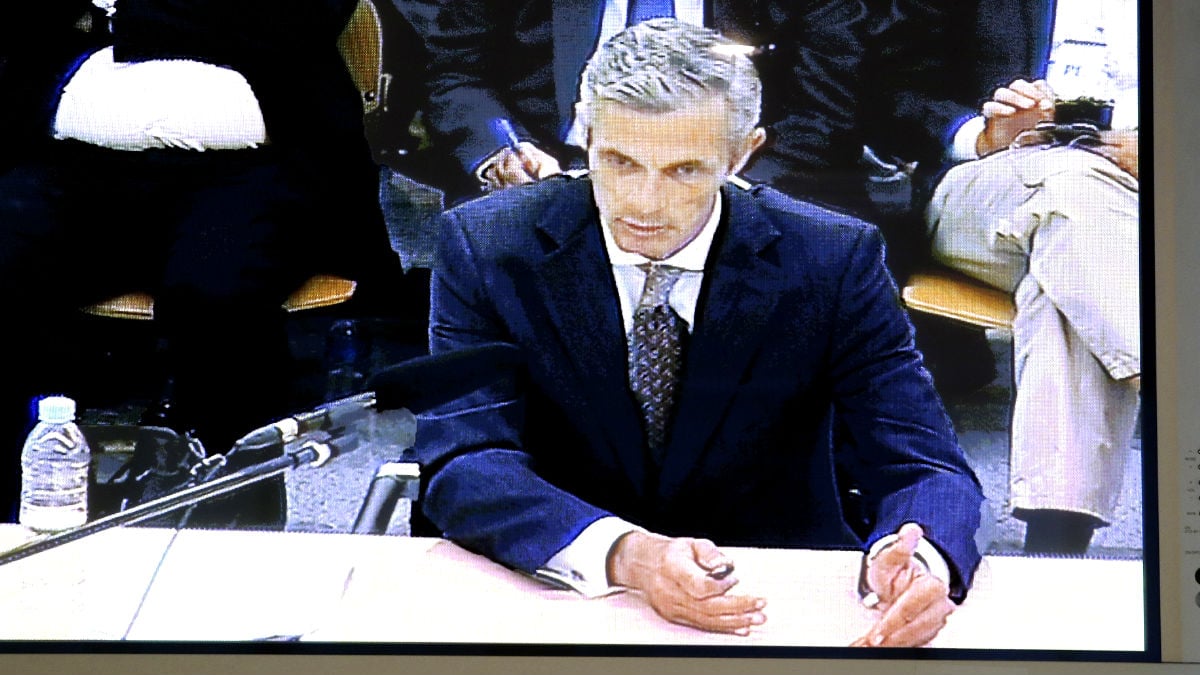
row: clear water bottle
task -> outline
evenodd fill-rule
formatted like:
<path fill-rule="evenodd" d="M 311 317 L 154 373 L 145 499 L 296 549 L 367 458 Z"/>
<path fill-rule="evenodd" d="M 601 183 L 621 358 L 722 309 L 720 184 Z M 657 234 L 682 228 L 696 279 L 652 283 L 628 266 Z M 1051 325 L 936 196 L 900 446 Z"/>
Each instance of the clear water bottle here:
<path fill-rule="evenodd" d="M 22 450 L 22 483 L 19 522 L 30 529 L 41 532 L 54 532 L 84 524 L 87 520 L 88 481 L 90 461 L 90 449 L 80 429 L 75 422 L 76 405 L 74 400 L 60 395 L 41 399 L 38 406 L 38 421 L 27 437 Z"/>

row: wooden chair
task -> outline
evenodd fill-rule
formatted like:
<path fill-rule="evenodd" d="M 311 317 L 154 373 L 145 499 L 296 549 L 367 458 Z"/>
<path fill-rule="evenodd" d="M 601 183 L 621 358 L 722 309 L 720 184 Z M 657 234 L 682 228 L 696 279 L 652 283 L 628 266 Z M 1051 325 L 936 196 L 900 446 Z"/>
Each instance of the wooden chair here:
<path fill-rule="evenodd" d="M 382 71 L 382 34 L 379 16 L 372 0 L 361 0 L 339 39 L 338 46 L 362 98 L 365 115 L 374 112 L 380 105 L 386 92 L 387 77 Z M 322 274 L 311 277 L 283 303 L 284 310 L 293 312 L 335 305 L 349 300 L 355 292 L 357 282 L 342 277 Z M 120 319 L 151 320 L 154 315 L 154 298 L 146 292 L 132 292 L 84 307 L 82 311 L 93 315 Z"/>
<path fill-rule="evenodd" d="M 1011 329 L 1016 310 L 1013 299 L 1009 293 L 989 286 L 962 273 L 940 266 L 930 266 L 912 274 L 901 292 L 902 300 L 910 310 L 923 312 L 984 328 Z"/>

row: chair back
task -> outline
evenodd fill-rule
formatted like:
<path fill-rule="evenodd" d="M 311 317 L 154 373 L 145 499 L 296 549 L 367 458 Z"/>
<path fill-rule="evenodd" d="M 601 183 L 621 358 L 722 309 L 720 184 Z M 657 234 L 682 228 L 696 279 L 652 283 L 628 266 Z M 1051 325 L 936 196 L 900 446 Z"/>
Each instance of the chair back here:
<path fill-rule="evenodd" d="M 345 29 L 339 38 L 338 46 L 349 71 L 362 97 L 365 115 L 374 112 L 382 105 L 386 91 L 386 77 L 383 72 L 382 53 L 382 32 L 379 14 L 372 0 L 360 0 Z"/>

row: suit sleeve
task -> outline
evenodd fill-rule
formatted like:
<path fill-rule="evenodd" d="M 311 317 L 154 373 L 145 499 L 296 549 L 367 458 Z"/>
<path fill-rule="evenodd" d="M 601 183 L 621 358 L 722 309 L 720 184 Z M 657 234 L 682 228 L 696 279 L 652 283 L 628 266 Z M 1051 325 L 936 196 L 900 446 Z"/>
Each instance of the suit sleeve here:
<path fill-rule="evenodd" d="M 912 329 L 900 305 L 896 288 L 884 265 L 882 240 L 875 228 L 867 228 L 856 242 L 840 292 L 832 354 L 832 372 L 836 417 L 840 424 L 839 461 L 855 479 L 873 519 L 869 545 L 910 521 L 922 525 L 929 540 L 945 555 L 951 568 L 951 598 L 963 599 L 980 558 L 974 539 L 980 520 L 982 489 L 959 446 L 952 424 L 913 343 Z"/>
<path fill-rule="evenodd" d="M 523 139 L 531 138 L 515 114 L 503 101 L 503 94 L 498 90 L 501 66 L 498 62 L 515 56 L 503 53 L 502 44 L 512 40 L 513 25 L 500 20 L 504 13 L 493 3 L 478 1 L 419 1 L 401 3 L 401 9 L 424 41 L 429 60 L 427 79 L 428 106 L 426 120 L 441 143 L 445 144 L 467 175 L 473 173 L 478 164 L 503 146 L 491 133 L 490 120 L 502 117 L 512 120 L 518 135 Z M 548 51 L 544 58 L 551 59 Z"/>
<path fill-rule="evenodd" d="M 416 448 L 429 479 L 422 502 L 425 515 L 450 539 L 510 567 L 533 572 L 579 535 L 591 523 L 609 514 L 548 483 L 537 472 L 536 460 L 522 450 L 521 433 L 524 422 L 523 373 L 514 373 L 512 379 L 484 388 L 420 418 Z M 453 212 L 443 216 L 439 266 L 434 273 L 431 302 L 430 349 L 434 355 L 478 343 L 513 340 L 489 295 L 489 264 L 475 255 L 471 239 Z"/>
<path fill-rule="evenodd" d="M 996 88 L 1019 78 L 1037 78 L 1044 68 L 1049 28 L 1046 4 L 1024 0 L 873 0 L 866 104 L 876 116 L 869 119 L 872 146 L 909 161 L 916 160 L 935 167 L 961 124 L 979 113 L 980 106 Z"/>

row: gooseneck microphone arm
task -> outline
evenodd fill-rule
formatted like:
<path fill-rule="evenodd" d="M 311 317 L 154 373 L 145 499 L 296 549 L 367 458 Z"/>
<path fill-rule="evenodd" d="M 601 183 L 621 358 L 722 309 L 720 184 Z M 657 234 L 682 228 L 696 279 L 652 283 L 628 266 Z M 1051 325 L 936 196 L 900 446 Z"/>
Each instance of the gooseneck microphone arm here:
<path fill-rule="evenodd" d="M 372 410 L 379 412 L 402 409 L 396 434 L 408 439 L 415 437 L 416 419 L 413 414 L 444 404 L 508 375 L 520 362 L 519 350 L 510 343 L 490 343 L 438 355 L 418 357 L 383 370 L 371 380 L 372 391 L 335 401 L 256 430 L 242 437 L 234 447 L 261 447 L 266 444 L 284 444 L 283 455 L 201 483 L 64 531 L 40 536 L 0 554 L 0 566 L 119 525 L 133 524 L 234 491 L 306 464 L 322 465 L 331 457 L 351 451 L 357 447 L 356 436 L 351 429 Z"/>
<path fill-rule="evenodd" d="M 289 469 L 310 463 L 321 463 L 333 455 L 341 454 L 335 444 L 307 440 L 280 457 L 247 467 L 211 481 L 199 484 L 129 508 L 61 532 L 39 536 L 0 555 L 0 566 L 119 525 L 133 524 L 165 514 L 177 509 L 198 504 L 207 499 L 234 491 L 282 473 Z"/>

